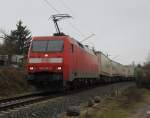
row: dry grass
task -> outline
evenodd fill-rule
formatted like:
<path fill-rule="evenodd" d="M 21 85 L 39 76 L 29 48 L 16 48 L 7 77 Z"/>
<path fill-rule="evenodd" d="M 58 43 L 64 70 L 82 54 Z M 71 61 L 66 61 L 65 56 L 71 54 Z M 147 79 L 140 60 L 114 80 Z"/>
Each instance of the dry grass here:
<path fill-rule="evenodd" d="M 27 90 L 27 83 L 24 78 L 25 78 L 25 72 L 20 70 L 18 70 L 12 67 L 8 67 L 6 68 L 0 69 L 0 96 L 13 96 L 13 95 L 21 93 Z"/>
<path fill-rule="evenodd" d="M 96 106 L 88 107 L 83 107 L 81 114 L 78 118 L 127 118 L 140 107 L 141 107 L 142 104 L 147 103 L 148 100 L 149 102 L 150 96 L 150 91 L 149 91 L 145 89 L 141 89 L 131 88 L 121 93 L 123 94 L 119 96 L 115 96 L 107 97 L 99 104 L 94 105 Z M 70 118 L 65 116 L 62 118 Z M 71 117 L 71 118 L 75 118 L 76 117 Z"/>
<path fill-rule="evenodd" d="M 144 100 L 144 94 L 142 93 L 145 93 L 145 89 L 141 89 L 131 88 L 130 89 L 124 92 L 123 95 L 118 98 L 116 98 L 119 103 L 121 108 L 132 108 L 132 106 L 135 106 L 133 105 Z"/>

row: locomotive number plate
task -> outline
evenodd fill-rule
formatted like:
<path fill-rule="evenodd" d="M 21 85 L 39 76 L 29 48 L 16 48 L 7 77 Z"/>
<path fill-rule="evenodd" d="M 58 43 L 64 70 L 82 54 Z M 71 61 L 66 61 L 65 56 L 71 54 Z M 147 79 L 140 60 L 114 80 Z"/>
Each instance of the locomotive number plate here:
<path fill-rule="evenodd" d="M 48 70 L 48 67 L 39 67 L 40 70 Z"/>
<path fill-rule="evenodd" d="M 42 60 L 40 61 L 45 62 L 49 62 L 49 59 L 47 58 L 42 58 Z"/>

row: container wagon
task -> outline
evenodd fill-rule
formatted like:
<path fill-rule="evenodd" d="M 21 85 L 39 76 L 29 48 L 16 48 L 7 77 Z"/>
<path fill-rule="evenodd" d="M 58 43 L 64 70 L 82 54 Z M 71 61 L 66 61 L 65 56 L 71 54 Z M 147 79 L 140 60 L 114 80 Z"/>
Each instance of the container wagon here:
<path fill-rule="evenodd" d="M 99 76 L 100 78 L 103 82 L 110 83 L 112 80 L 112 69 L 111 60 L 107 57 L 109 56 L 104 55 L 102 52 L 98 51 L 97 50 L 96 54 L 98 58 L 99 66 L 98 64 L 99 70 L 98 68 L 99 72 Z"/>

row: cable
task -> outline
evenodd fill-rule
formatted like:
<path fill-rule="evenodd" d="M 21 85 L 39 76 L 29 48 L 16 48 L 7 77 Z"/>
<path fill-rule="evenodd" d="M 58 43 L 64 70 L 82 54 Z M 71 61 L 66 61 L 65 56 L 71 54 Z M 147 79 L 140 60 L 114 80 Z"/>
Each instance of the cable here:
<path fill-rule="evenodd" d="M 85 35 L 74 25 L 72 23 L 68 21 L 71 27 L 75 30 L 81 35 L 83 36 L 81 37 L 85 37 Z M 71 12 L 70 13 L 74 14 L 74 13 L 72 9 L 71 10 L 69 6 L 68 8 L 68 5 L 63 1 L 65 0 L 59 0 L 60 3 L 67 9 L 69 9 L 67 10 Z"/>
<path fill-rule="evenodd" d="M 45 3 L 52 9 L 57 13 L 60 14 L 60 11 L 55 8 L 48 0 L 44 0 Z M 69 21 L 70 26 L 75 30 L 83 37 L 85 37 L 85 35 L 76 27 L 70 22 Z"/>
<path fill-rule="evenodd" d="M 58 0 L 70 13 L 74 15 L 74 11 L 63 1 L 65 0 Z"/>
<path fill-rule="evenodd" d="M 75 30 L 83 37 L 85 37 L 85 35 L 75 26 L 70 22 L 68 21 L 71 27 Z"/>
<path fill-rule="evenodd" d="M 47 0 L 44 0 L 47 5 L 52 9 L 59 14 L 61 13 Z"/>
<path fill-rule="evenodd" d="M 92 34 L 90 35 L 79 42 L 83 42 L 89 39 L 94 36 L 96 35 L 94 34 Z"/>

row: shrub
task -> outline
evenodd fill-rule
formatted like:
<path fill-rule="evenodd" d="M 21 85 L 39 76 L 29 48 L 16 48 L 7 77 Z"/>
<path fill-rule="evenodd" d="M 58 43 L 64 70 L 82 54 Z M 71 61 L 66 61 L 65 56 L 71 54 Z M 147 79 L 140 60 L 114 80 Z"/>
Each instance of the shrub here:
<path fill-rule="evenodd" d="M 18 70 L 12 67 L 6 67 L 0 70 L 0 96 L 12 96 L 12 95 L 21 93 L 25 91 L 27 91 L 27 83 L 25 79 L 25 75 L 26 75 L 25 71 L 21 70 Z"/>

